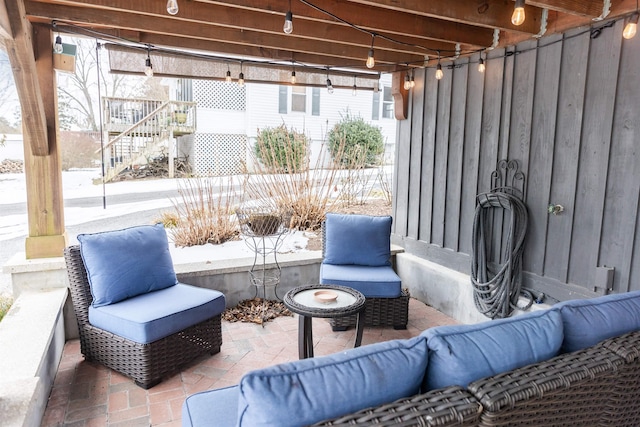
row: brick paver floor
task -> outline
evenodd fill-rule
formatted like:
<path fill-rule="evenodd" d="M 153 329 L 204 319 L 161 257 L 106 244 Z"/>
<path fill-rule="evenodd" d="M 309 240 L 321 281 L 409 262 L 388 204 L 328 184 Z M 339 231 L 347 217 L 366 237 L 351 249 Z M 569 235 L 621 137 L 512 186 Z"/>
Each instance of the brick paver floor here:
<path fill-rule="evenodd" d="M 298 359 L 298 321 L 296 317 L 280 317 L 261 326 L 256 324 L 222 322 L 223 344 L 219 354 L 202 358 L 147 391 L 137 387 L 132 380 L 100 365 L 85 362 L 81 354 L 78 339 L 66 342 L 62 358 L 41 426 L 160 426 L 165 427 L 181 425 L 181 408 L 185 398 L 195 392 L 235 385 L 245 373 L 251 370 Z M 412 298 L 409 305 L 409 322 L 406 330 L 377 327 L 365 327 L 362 345 L 388 340 L 413 337 L 429 327 L 457 323 L 453 319 Z M 316 357 L 341 351 L 353 345 L 355 330 L 334 333 L 326 320 L 313 318 L 314 350 Z"/>

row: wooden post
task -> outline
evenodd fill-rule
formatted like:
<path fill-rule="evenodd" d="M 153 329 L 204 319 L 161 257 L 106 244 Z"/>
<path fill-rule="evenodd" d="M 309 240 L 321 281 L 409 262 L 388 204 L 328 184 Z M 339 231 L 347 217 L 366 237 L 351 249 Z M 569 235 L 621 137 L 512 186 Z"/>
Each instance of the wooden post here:
<path fill-rule="evenodd" d="M 32 27 L 26 18 L 23 1 L 19 0 L 15 2 L 5 3 L 5 12 L 10 19 L 11 27 L 8 32 L 13 36 L 5 41 L 21 106 L 25 157 L 25 170 L 27 193 L 28 235 L 25 246 L 27 259 L 61 256 L 66 243 L 60 158 L 58 142 L 56 76 L 53 67 L 53 41 L 51 28 L 40 25 Z"/>

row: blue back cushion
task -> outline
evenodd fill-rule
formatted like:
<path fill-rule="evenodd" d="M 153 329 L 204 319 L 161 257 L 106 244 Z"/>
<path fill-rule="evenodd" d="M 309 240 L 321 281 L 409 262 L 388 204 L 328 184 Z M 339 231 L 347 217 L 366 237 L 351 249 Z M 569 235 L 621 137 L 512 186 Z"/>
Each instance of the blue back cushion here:
<path fill-rule="evenodd" d="M 556 304 L 552 309 L 557 310 L 561 313 L 564 329 L 564 341 L 562 347 L 562 352 L 570 352 L 589 347 L 603 340 L 640 329 L 640 291 L 611 295 L 589 299 L 571 300 Z"/>
<path fill-rule="evenodd" d="M 453 385 L 466 386 L 473 381 L 551 358 L 559 353 L 563 337 L 562 321 L 558 312 L 544 310 L 510 318 L 470 325 L 446 326 L 431 328 L 421 334 L 426 337 L 429 350 L 429 361 L 425 383 L 426 391 Z"/>
<path fill-rule="evenodd" d="M 326 217 L 325 224 L 325 250 L 323 263 L 338 265 L 355 265 L 378 266 L 390 265 L 390 237 L 392 221 L 392 216 L 378 216 L 333 214 L 329 213 Z"/>
<path fill-rule="evenodd" d="M 151 291 L 163 289 L 178 284 L 169 250 L 166 232 L 162 224 L 133 227 L 121 230 L 92 234 L 81 234 L 77 237 L 80 244 L 81 255 L 86 268 L 93 299 L 92 306 L 98 307 L 110 304 Z"/>
<path fill-rule="evenodd" d="M 290 427 L 307 425 L 413 395 L 418 393 L 428 360 L 425 337 L 415 337 L 411 339 L 390 341 L 360 347 L 328 356 L 301 360 L 249 372 L 239 381 L 240 393 L 238 406 L 239 426 L 252 427 L 269 426 Z"/>

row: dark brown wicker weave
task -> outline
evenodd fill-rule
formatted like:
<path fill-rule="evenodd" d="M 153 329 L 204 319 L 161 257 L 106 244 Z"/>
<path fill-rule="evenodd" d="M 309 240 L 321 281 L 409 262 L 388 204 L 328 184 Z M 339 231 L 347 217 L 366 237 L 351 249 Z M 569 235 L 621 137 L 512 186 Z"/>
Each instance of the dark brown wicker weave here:
<path fill-rule="evenodd" d="M 480 419 L 480 426 L 599 426 L 608 406 L 608 397 L 611 391 L 615 389 L 618 378 L 618 371 L 624 366 L 624 359 L 607 350 L 599 347 L 592 347 L 572 353 L 566 354 L 541 362 L 471 383 L 467 389 L 482 403 L 483 409 Z"/>
<path fill-rule="evenodd" d="M 408 321 L 409 292 L 403 288 L 401 295 L 396 298 L 378 298 L 366 297 L 365 309 L 361 316 L 365 326 L 392 326 L 396 329 L 406 329 Z M 356 315 L 330 319 L 330 323 L 334 331 L 345 330 L 350 327 L 354 327 L 356 323 Z M 322 254 L 324 259 L 326 236 L 325 224 L 323 220 L 321 225 L 322 243 Z"/>
<path fill-rule="evenodd" d="M 599 344 L 613 352 L 624 359 L 626 363 L 619 369 L 617 382 L 610 391 L 607 408 L 604 415 L 602 425 L 614 427 L 623 426 L 636 427 L 640 425 L 640 330 L 617 337 L 606 340 Z"/>
<path fill-rule="evenodd" d="M 353 414 L 315 424 L 314 426 L 339 426 L 362 425 L 389 426 L 403 426 L 407 427 L 422 426 L 473 426 L 477 425 L 482 408 L 478 401 L 469 393 L 460 387 L 454 386 L 446 388 L 435 390 L 409 398 L 401 399 L 391 403 L 363 410 Z"/>
<path fill-rule="evenodd" d="M 218 353 L 222 344 L 221 323 L 221 316 L 219 315 L 164 338 L 148 344 L 137 343 L 90 325 L 88 319 L 88 309 L 92 301 L 86 270 L 80 254 L 80 249 L 77 245 L 66 248 L 64 253 L 70 285 L 71 296 L 80 334 L 81 351 L 87 361 L 98 362 L 135 380 L 136 384 L 143 388 L 147 389 L 159 383 L 165 375 L 177 371 L 180 367 L 201 355 Z"/>

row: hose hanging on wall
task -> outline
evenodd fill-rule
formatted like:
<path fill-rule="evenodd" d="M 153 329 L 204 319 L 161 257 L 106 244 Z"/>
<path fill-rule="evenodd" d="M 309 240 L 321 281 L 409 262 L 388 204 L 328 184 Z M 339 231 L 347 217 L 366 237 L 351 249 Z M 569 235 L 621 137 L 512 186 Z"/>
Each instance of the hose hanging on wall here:
<path fill-rule="evenodd" d="M 476 209 L 473 226 L 471 279 L 474 290 L 474 302 L 478 310 L 491 319 L 508 317 L 517 306 L 518 300 L 522 292 L 531 300 L 526 307 L 519 307 L 525 309 L 530 307 L 533 301 L 532 293 L 521 289 L 522 257 L 528 220 L 527 208 L 521 199 L 506 191 L 494 191 L 478 195 L 478 205 Z M 505 242 L 505 259 L 503 265 L 497 265 L 489 262 L 488 257 L 491 246 L 491 215 L 496 208 L 501 208 L 509 213 L 509 227 Z"/>

